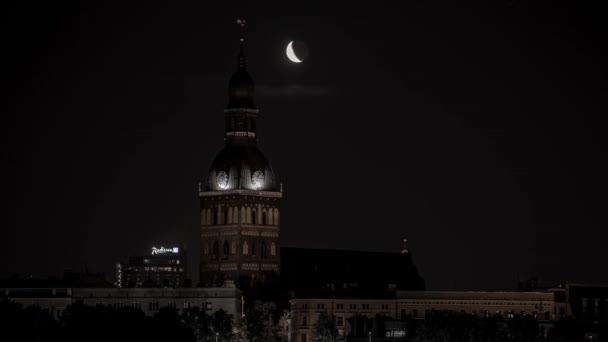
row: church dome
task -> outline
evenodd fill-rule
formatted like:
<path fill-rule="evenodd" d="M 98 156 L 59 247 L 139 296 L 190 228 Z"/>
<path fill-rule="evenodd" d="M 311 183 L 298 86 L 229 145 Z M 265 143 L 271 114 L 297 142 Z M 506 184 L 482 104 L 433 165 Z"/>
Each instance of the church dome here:
<path fill-rule="evenodd" d="M 258 148 L 254 145 L 226 145 L 223 149 L 217 156 L 210 167 L 207 187 L 207 191 L 216 191 L 235 190 L 239 189 L 250 190 L 275 191 L 276 187 L 274 173 L 270 164 L 266 158 Z"/>

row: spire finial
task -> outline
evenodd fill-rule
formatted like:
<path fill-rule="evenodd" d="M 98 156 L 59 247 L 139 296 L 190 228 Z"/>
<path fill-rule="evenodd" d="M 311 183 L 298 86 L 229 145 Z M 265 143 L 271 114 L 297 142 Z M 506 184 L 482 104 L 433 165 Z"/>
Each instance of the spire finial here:
<path fill-rule="evenodd" d="M 238 19 L 236 20 L 237 24 L 241 26 L 241 39 L 240 37 L 241 44 L 244 40 L 244 36 L 245 32 L 246 21 L 243 19 Z"/>
<path fill-rule="evenodd" d="M 405 254 L 410 252 L 409 251 L 407 247 L 407 239 L 404 238 L 403 241 L 403 248 L 401 252 L 401 253 Z"/>
<path fill-rule="evenodd" d="M 241 26 L 241 27 L 240 50 L 238 58 L 238 65 L 239 69 L 245 69 L 246 67 L 246 63 L 245 59 L 243 43 L 245 39 L 244 37 L 245 31 L 246 21 L 243 19 L 238 19 L 236 20 L 237 24 Z"/>

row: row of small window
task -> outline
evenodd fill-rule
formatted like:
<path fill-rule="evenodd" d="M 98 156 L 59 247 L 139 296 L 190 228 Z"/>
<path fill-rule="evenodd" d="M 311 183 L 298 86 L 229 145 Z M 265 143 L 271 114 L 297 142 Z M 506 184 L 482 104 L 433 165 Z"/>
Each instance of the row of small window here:
<path fill-rule="evenodd" d="M 180 264 L 180 260 L 178 259 L 170 259 L 166 261 L 170 264 Z M 149 259 L 143 259 L 143 263 L 146 264 L 151 262 L 151 260 Z M 128 266 L 124 268 L 127 270 L 132 269 L 136 269 L 138 268 L 128 267 Z"/>
<path fill-rule="evenodd" d="M 473 302 L 465 301 L 461 302 L 447 301 L 407 301 L 401 302 L 400 300 L 399 304 L 422 305 L 422 304 L 431 305 L 472 305 L 470 304 L 479 305 L 485 305 L 508 306 L 518 306 L 529 305 L 524 302 L 501 302 L 479 301 L 471 301 Z"/>
<path fill-rule="evenodd" d="M 491 314 L 489 310 L 482 310 L 478 311 L 474 310 L 469 313 L 477 316 L 478 314 L 488 318 Z M 414 308 L 411 312 L 411 318 L 419 318 L 419 310 Z M 506 318 L 513 318 L 515 314 L 512 310 L 506 312 Z M 543 318 L 549 320 L 551 315 L 550 311 L 545 311 Z M 401 317 L 404 318 L 407 316 L 407 312 L 404 308 L 401 311 Z M 425 315 L 429 315 L 434 309 L 424 309 Z M 502 316 L 503 314 L 501 310 L 497 310 L 493 313 L 496 315 Z M 540 318 L 535 310 L 532 315 L 535 319 Z M 526 311 L 520 311 L 519 315 L 524 316 L 526 315 Z M 466 313 L 464 309 L 459 312 Z"/>
<path fill-rule="evenodd" d="M 366 310 L 368 310 L 370 307 L 368 303 L 364 303 L 362 304 L 361 305 L 361 309 Z M 349 304 L 349 309 L 354 310 L 358 309 L 358 308 L 357 304 L 351 303 L 353 304 Z M 317 305 L 317 309 L 325 309 L 325 304 L 323 303 L 318 303 Z M 381 309 L 384 310 L 388 310 L 389 308 L 389 304 L 381 304 Z M 344 309 L 344 305 L 343 303 L 340 303 L 336 304 L 336 309 Z M 303 309 L 307 309 L 309 308 L 307 303 L 304 303 L 302 307 Z"/>
<path fill-rule="evenodd" d="M 142 310 L 142 303 L 140 302 L 123 303 L 123 302 L 106 303 L 98 302 L 96 305 L 97 307 L 105 305 L 111 306 L 116 309 L 124 307 L 130 307 Z M 155 311 L 160 309 L 160 302 L 148 302 L 148 310 L 152 310 Z M 189 302 L 183 302 L 183 309 L 189 309 L 195 307 L 195 303 Z M 200 307 L 202 307 L 206 310 L 212 310 L 212 303 L 208 302 L 204 302 Z M 166 307 L 177 309 L 177 306 L 176 302 L 168 302 Z"/>
<path fill-rule="evenodd" d="M 265 241 L 262 241 L 260 248 L 260 255 L 263 259 L 276 256 L 276 246 L 274 242 L 271 242 L 269 247 Z M 230 254 L 235 255 L 237 252 L 237 244 L 234 240 L 231 245 L 225 240 L 222 247 L 221 259 L 228 259 Z M 256 256 L 256 246 L 253 241 L 250 246 L 246 240 L 242 244 L 242 255 L 247 255 Z M 215 241 L 213 244 L 211 253 L 212 259 L 216 260 L 220 258 L 219 242 Z M 209 252 L 209 245 L 206 243 L 204 243 L 203 248 L 203 254 L 208 256 Z"/>
<path fill-rule="evenodd" d="M 278 208 L 263 209 L 259 217 L 256 210 L 249 207 L 242 207 L 240 210 L 241 215 L 239 215 L 239 210 L 237 207 L 219 208 L 216 209 L 212 208 L 203 209 L 201 213 L 201 224 L 211 225 L 230 224 L 237 223 L 269 225 L 279 225 L 279 213 Z"/>

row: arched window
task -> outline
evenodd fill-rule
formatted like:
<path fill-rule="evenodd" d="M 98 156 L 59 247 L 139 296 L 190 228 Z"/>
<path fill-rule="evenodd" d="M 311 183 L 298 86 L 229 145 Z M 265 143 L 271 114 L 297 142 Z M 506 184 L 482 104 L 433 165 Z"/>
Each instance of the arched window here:
<path fill-rule="evenodd" d="M 268 223 L 269 225 L 273 225 L 274 223 L 274 214 L 273 216 L 274 210 L 271 208 L 269 208 L 268 213 Z"/>
<path fill-rule="evenodd" d="M 275 208 L 274 211 L 274 225 L 279 225 L 279 212 L 278 208 Z"/>
<path fill-rule="evenodd" d="M 240 212 L 241 210 L 241 218 L 240 222 L 242 223 L 246 223 L 247 222 L 246 219 L 247 219 L 246 215 L 246 211 L 245 207 L 241 207 Z"/>
<path fill-rule="evenodd" d="M 233 241 L 231 245 L 231 254 L 236 254 L 237 250 L 236 242 Z"/>
<path fill-rule="evenodd" d="M 228 258 L 229 252 L 229 244 L 227 240 L 225 240 L 223 244 L 223 258 Z"/>
<path fill-rule="evenodd" d="M 218 259 L 219 255 L 219 245 L 218 241 L 215 241 L 213 245 L 213 249 L 212 251 L 213 255 L 213 259 Z"/>
<path fill-rule="evenodd" d="M 201 224 L 204 225 L 207 223 L 205 221 L 206 217 L 206 211 L 204 208 L 201 212 Z"/>
<path fill-rule="evenodd" d="M 230 224 L 234 222 L 233 217 L 233 208 L 231 207 L 228 208 L 227 219 L 226 224 Z"/>
<path fill-rule="evenodd" d="M 257 224 L 257 218 L 256 211 L 254 210 L 252 210 L 252 222 L 250 223 L 255 224 Z"/>
<path fill-rule="evenodd" d="M 238 211 L 238 207 L 234 207 L 233 210 L 233 217 L 232 222 L 236 224 L 237 222 L 238 224 L 238 217 L 239 219 Z"/>
<path fill-rule="evenodd" d="M 266 259 L 268 256 L 267 250 L 267 246 L 265 241 L 262 241 L 261 248 L 261 257 L 262 259 Z"/>
<path fill-rule="evenodd" d="M 249 207 L 247 207 L 246 212 L 246 223 L 250 224 L 252 223 L 251 220 L 252 215 L 251 208 Z"/>
<path fill-rule="evenodd" d="M 276 256 L 276 246 L 274 242 L 271 243 L 270 252 L 271 256 Z"/>
<path fill-rule="evenodd" d="M 262 214 L 262 224 L 265 225 L 267 224 L 267 215 L 266 211 L 263 211 Z"/>
<path fill-rule="evenodd" d="M 204 255 L 208 255 L 209 253 L 209 248 L 208 243 L 204 243 L 203 247 L 203 251 Z"/>
<path fill-rule="evenodd" d="M 211 217 L 210 224 L 212 225 L 216 225 L 217 223 L 217 216 L 215 210 L 211 210 L 210 215 L 211 213 Z"/>
<path fill-rule="evenodd" d="M 249 249 L 247 241 L 244 241 L 243 244 L 243 252 L 242 250 L 243 255 L 248 255 L 249 253 Z"/>
<path fill-rule="evenodd" d="M 251 244 L 251 255 L 254 256 L 255 256 L 256 253 L 255 244 L 253 241 Z"/>
<path fill-rule="evenodd" d="M 225 208 L 223 211 L 223 224 L 228 224 L 228 216 L 229 218 L 228 208 Z"/>

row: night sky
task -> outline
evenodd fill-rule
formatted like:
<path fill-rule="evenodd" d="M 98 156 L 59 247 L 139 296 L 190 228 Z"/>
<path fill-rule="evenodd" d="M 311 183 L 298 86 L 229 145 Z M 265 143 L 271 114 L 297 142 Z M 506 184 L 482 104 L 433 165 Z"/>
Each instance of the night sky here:
<path fill-rule="evenodd" d="M 5 99 L 2 120 L 2 243 L 0 249 L 0 275 L 60 275 L 64 270 L 104 272 L 112 279 L 115 262 L 148 253 L 151 246 L 187 244 L 193 277 L 198 281 L 198 182 L 205 181 L 210 164 L 223 145 L 223 110 L 227 103 L 227 83 L 236 66 L 239 32 L 235 18 L 248 19 L 246 47 L 248 69 L 256 83 L 259 146 L 269 159 L 284 188 L 281 234 L 282 246 L 399 252 L 405 237 L 429 289 L 461 290 L 514 289 L 518 278 L 533 276 L 550 285 L 564 281 L 608 284 L 607 251 L 605 122 L 601 119 L 608 111 L 607 23 L 604 12 L 587 2 L 530 4 L 526 1 L 494 1 L 480 6 L 454 1 L 368 2 L 330 7 L 330 2 L 281 2 L 282 6 L 258 7 L 268 2 L 199 1 L 188 4 L 131 4 L 85 3 L 78 5 L 26 4 L 4 9 Z M 307 43 L 310 57 L 302 64 L 293 64 L 284 56 L 285 45 L 294 38 Z"/>

